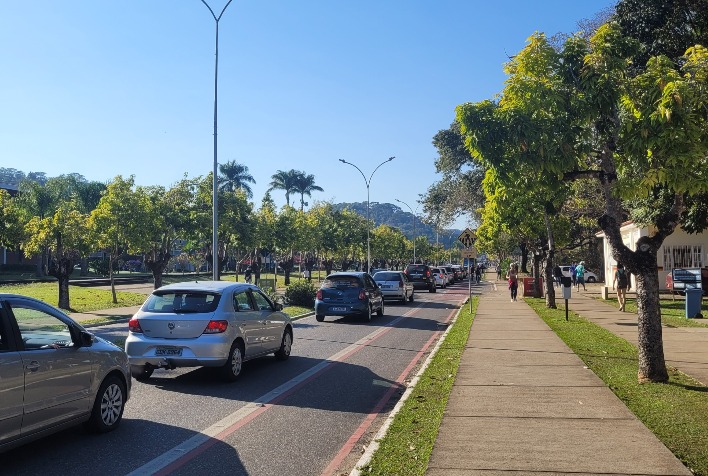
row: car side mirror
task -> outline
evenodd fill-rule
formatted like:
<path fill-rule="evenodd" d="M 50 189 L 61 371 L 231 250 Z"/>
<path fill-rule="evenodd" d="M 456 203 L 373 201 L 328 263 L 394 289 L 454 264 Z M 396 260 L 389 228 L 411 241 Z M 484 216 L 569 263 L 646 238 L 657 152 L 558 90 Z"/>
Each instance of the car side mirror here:
<path fill-rule="evenodd" d="M 90 347 L 93 345 L 94 339 L 94 335 L 86 331 L 81 331 L 80 338 L 80 346 L 83 347 Z"/>
<path fill-rule="evenodd" d="M 276 303 L 275 306 L 276 311 L 282 311 L 283 309 L 283 305 L 280 303 Z"/>

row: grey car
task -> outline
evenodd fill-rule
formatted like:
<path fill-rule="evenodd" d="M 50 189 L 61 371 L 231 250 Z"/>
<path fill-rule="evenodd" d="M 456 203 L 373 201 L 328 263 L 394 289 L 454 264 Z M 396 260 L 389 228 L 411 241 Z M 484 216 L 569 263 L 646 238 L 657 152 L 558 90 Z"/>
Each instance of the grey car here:
<path fill-rule="evenodd" d="M 257 286 L 251 284 L 220 281 L 204 281 L 171 284 L 155 290 L 129 322 L 129 333 L 126 344 L 132 375 L 138 380 L 148 380 L 156 368 L 199 367 L 219 367 L 226 380 L 232 381 L 237 379 L 241 372 L 244 361 L 274 353 L 277 359 L 284 360 L 289 357 L 293 341 L 293 330 L 290 319 L 282 310 L 282 305 L 273 303 Z"/>
<path fill-rule="evenodd" d="M 90 333 L 61 311 L 37 299 L 13 294 L 0 294 L 0 451 L 4 451 L 71 426 L 82 423 L 96 432 L 106 432 L 115 429 L 121 421 L 125 405 L 128 400 L 131 384 L 127 354 L 117 346 Z"/>
<path fill-rule="evenodd" d="M 397 299 L 403 302 L 414 302 L 414 285 L 402 271 L 379 271 L 372 276 L 374 280 L 381 290 L 384 299 Z"/>

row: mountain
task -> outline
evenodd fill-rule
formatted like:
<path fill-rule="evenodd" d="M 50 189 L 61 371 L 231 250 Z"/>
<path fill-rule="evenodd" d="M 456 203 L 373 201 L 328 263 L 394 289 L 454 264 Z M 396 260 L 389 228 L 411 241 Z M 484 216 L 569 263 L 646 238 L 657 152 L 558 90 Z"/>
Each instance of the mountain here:
<path fill-rule="evenodd" d="M 413 224 L 413 214 L 393 204 L 387 203 L 371 202 L 369 211 L 370 219 L 374 222 L 374 226 L 385 224 L 399 229 L 407 238 L 412 240 L 414 235 Z M 436 233 L 434 227 L 421 221 L 421 216 L 417 215 L 415 222 L 415 235 L 419 236 L 425 235 L 430 243 L 436 243 Z M 439 242 L 447 249 L 456 240 L 463 230 L 455 229 L 441 229 L 437 238 Z M 364 217 L 367 217 L 366 202 L 357 202 L 353 203 L 343 203 L 333 204 L 333 208 L 337 210 L 348 209 L 357 213 Z"/>

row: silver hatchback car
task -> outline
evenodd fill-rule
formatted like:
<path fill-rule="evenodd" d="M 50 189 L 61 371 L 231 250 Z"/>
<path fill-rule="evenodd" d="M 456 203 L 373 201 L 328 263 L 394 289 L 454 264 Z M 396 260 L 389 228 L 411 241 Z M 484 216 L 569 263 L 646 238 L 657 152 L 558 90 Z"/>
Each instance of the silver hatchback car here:
<path fill-rule="evenodd" d="M 293 331 L 290 319 L 282 310 L 282 305 L 272 303 L 256 285 L 221 281 L 178 283 L 161 287 L 153 292 L 129 322 L 129 333 L 126 344 L 132 375 L 138 380 L 147 380 L 156 368 L 198 367 L 219 367 L 226 380 L 233 381 L 240 375 L 243 361 L 273 353 L 279 361 L 289 358 L 293 341 Z"/>
<path fill-rule="evenodd" d="M 0 294 L 0 452 L 82 422 L 99 433 L 114 430 L 121 421 L 125 404 L 128 400 L 131 384 L 127 354 L 117 346 L 90 333 L 61 311 L 39 300 L 20 295 Z"/>

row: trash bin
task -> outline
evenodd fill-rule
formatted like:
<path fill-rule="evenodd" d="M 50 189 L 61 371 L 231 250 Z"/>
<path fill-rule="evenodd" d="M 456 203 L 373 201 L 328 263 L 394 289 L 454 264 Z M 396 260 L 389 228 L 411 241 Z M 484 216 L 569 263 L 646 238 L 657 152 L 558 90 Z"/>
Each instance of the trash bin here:
<path fill-rule="evenodd" d="M 701 313 L 701 309 L 702 299 L 703 290 L 699 288 L 685 288 L 685 304 L 686 318 L 691 318 L 702 317 Z"/>

